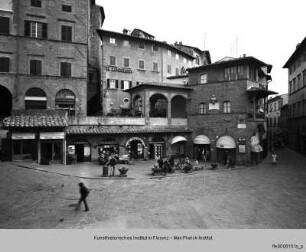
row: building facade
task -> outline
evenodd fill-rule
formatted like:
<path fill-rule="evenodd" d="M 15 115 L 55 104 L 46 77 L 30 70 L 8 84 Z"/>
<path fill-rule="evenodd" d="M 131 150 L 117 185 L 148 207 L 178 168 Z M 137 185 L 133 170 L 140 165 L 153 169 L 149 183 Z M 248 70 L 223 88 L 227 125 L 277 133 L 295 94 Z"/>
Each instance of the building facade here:
<path fill-rule="evenodd" d="M 22 145 L 22 141 L 26 141 L 33 138 L 33 130 L 39 124 L 24 124 L 15 119 L 23 117 L 20 113 L 14 113 L 10 111 L 19 110 L 24 112 L 26 117 L 37 118 L 37 113 L 29 114 L 31 110 L 53 111 L 55 112 L 46 112 L 46 117 L 53 113 L 56 117 L 57 110 L 63 110 L 70 116 L 86 116 L 88 108 L 88 99 L 92 96 L 87 97 L 88 90 L 88 64 L 95 60 L 89 48 L 97 47 L 93 39 L 93 32 L 90 28 L 90 17 L 92 12 L 99 13 L 98 22 L 94 27 L 99 28 L 104 19 L 103 8 L 95 5 L 95 1 L 66 1 L 58 0 L 52 1 L 36 0 L 16 1 L 2 1 L 0 8 L 0 99 L 1 103 L 0 117 L 12 116 L 11 121 L 16 123 L 5 125 L 10 132 L 9 139 L 10 145 L 9 149 L 11 158 L 14 159 L 23 155 L 37 160 L 42 154 L 32 155 L 33 151 L 28 148 L 14 148 L 15 145 Z M 60 163 L 65 161 L 65 148 L 61 148 L 61 156 Z M 56 136 L 51 134 L 49 139 L 52 143 Z M 18 133 L 18 142 L 11 134 Z M 44 127 L 39 127 L 40 133 L 44 131 Z M 32 135 L 26 135 L 27 128 Z M 40 134 L 34 134 L 36 139 Z M 43 117 L 42 111 L 38 114 Z M 98 35 L 94 37 L 99 41 Z M 60 127 L 63 133 L 64 128 Z M 19 133 L 23 133 L 22 137 Z"/>
<path fill-rule="evenodd" d="M 288 94 L 282 94 L 284 95 L 279 95 L 272 98 L 268 100 L 267 122 L 268 132 L 268 144 L 271 149 L 275 148 L 273 147 L 278 147 L 284 144 L 285 142 L 284 138 L 285 138 L 287 133 L 285 127 L 286 129 L 286 123 L 284 119 L 285 117 L 281 115 L 282 109 L 282 107 L 288 104 Z M 285 130 L 285 132 L 282 131 Z"/>
<path fill-rule="evenodd" d="M 249 162 L 257 163 L 267 154 L 267 141 L 266 136 L 267 131 L 265 111 L 267 96 L 274 93 L 268 90 L 268 83 L 271 79 L 270 73 L 272 66 L 261 61 L 253 57 L 245 57 L 239 58 L 225 58 L 210 65 L 197 67 L 189 70 L 189 86 L 193 88 L 190 98 L 190 103 L 188 113 L 188 125 L 192 133 L 192 140 L 193 150 L 191 155 L 198 159 L 202 159 L 204 154 L 212 161 L 220 163 L 225 163 L 230 159 L 236 163 L 245 164 Z"/>
<path fill-rule="evenodd" d="M 306 91 L 306 37 L 302 42 L 298 44 L 295 50 L 283 67 L 288 69 L 288 92 L 289 96 L 288 101 L 289 116 L 288 127 L 288 143 L 289 147 L 301 153 L 305 154 L 306 152 Z"/>

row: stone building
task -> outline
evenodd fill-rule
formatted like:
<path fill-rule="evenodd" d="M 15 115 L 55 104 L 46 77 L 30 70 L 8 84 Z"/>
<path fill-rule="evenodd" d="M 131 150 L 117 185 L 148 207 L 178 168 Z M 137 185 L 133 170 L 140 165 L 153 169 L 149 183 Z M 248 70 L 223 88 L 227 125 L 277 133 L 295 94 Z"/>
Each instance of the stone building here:
<path fill-rule="evenodd" d="M 288 69 L 288 92 L 289 96 L 288 101 L 289 116 L 288 127 L 288 146 L 293 149 L 301 153 L 306 153 L 306 97 L 306 42 L 306 38 L 304 38 L 302 42 L 297 45 L 295 50 L 283 67 Z"/>
<path fill-rule="evenodd" d="M 190 102 L 188 112 L 188 124 L 189 128 L 192 132 L 191 137 L 192 140 L 189 144 L 189 150 L 192 150 L 191 155 L 198 159 L 202 159 L 204 154 L 209 160 L 224 163 L 230 158 L 237 163 L 244 164 L 251 162 L 258 162 L 266 155 L 267 149 L 267 144 L 266 135 L 267 129 L 265 113 L 267 96 L 274 93 L 268 90 L 268 83 L 271 79 L 270 73 L 272 66 L 252 57 L 244 56 L 240 58 L 225 58 L 212 64 L 189 69 L 189 77 L 188 86 L 194 88 L 190 95 Z"/>
<path fill-rule="evenodd" d="M 283 128 L 281 127 L 285 127 L 285 123 L 284 119 L 282 122 L 282 117 L 281 113 L 282 111 L 282 107 L 288 104 L 288 94 L 282 94 L 284 95 L 279 95 L 272 98 L 268 100 L 267 122 L 268 132 L 268 143 L 270 148 L 277 147 L 278 147 L 283 144 L 284 144 L 285 140 L 284 141 L 285 135 L 289 132 L 283 132 Z"/>
<path fill-rule="evenodd" d="M 23 156 L 40 161 L 41 153 L 32 156 L 33 150 L 21 146 L 28 140 L 33 140 L 33 132 L 37 143 L 44 142 L 54 142 L 63 137 L 65 127 L 61 127 L 62 133 L 60 137 L 56 134 L 45 135 L 46 128 L 39 126 L 39 122 L 32 124 L 25 123 L 36 118 L 43 126 L 44 117 L 57 116 L 57 110 L 63 110 L 70 116 L 86 116 L 89 102 L 95 96 L 95 92 L 99 94 L 100 81 L 88 81 L 88 65 L 94 65 L 98 67 L 97 60 L 92 56 L 97 54 L 90 52 L 93 47 L 95 51 L 99 46 L 99 39 L 93 28 L 100 29 L 104 19 L 103 8 L 95 5 L 95 1 L 65 1 L 59 0 L 49 1 L 39 0 L 14 1 L 3 0 L 0 5 L 0 118 L 11 115 L 8 120 L 15 123 L 4 124 L 9 132 L 9 147 L 5 148 L 12 159 L 19 158 Z M 65 162 L 65 147 L 57 148 L 52 145 L 50 157 L 56 156 L 58 162 Z M 92 27 L 90 17 L 93 12 L 97 21 Z M 19 110 L 24 112 L 11 113 L 11 110 Z M 40 152 L 45 151 L 40 148 L 32 146 Z M 31 110 L 42 110 L 34 112 L 31 116 Z M 25 117 L 24 121 L 19 120 Z"/>

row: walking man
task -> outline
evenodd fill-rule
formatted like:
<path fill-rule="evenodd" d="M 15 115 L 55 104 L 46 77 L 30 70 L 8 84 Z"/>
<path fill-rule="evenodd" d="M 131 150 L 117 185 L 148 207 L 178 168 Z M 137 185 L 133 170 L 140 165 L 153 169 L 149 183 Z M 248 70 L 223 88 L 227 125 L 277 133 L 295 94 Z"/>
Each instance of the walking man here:
<path fill-rule="evenodd" d="M 85 207 L 85 211 L 89 211 L 88 205 L 86 199 L 90 191 L 82 182 L 80 183 L 79 184 L 80 190 L 80 194 L 81 196 L 77 205 L 76 209 L 79 209 L 82 202 L 83 202 Z"/>

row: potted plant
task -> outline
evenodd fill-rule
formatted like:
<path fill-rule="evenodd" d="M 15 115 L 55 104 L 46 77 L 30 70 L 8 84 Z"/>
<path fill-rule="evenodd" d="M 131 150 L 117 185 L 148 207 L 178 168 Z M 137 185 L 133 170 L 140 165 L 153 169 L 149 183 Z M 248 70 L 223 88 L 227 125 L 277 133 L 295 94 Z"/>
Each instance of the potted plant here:
<path fill-rule="evenodd" d="M 128 168 L 124 167 L 123 167 L 119 169 L 118 169 L 120 173 L 119 177 L 120 176 L 121 177 L 126 177 L 127 175 Z"/>

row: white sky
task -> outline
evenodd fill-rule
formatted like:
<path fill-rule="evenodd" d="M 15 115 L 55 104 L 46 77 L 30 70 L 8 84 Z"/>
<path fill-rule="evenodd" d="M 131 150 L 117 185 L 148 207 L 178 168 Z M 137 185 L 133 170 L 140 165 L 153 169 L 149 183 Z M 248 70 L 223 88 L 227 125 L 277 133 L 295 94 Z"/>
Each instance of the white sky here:
<path fill-rule="evenodd" d="M 122 32 L 123 28 L 130 30 L 137 28 L 141 29 L 155 36 L 156 40 L 165 41 L 172 45 L 175 41 L 181 41 L 185 44 L 203 49 L 210 51 L 212 62 L 216 61 L 226 56 L 238 57 L 244 53 L 248 56 L 253 56 L 273 66 L 272 71 L 272 81 L 269 85 L 269 89 L 276 91 L 280 94 L 287 93 L 288 71 L 282 68 L 295 49 L 296 45 L 302 41 L 306 35 L 306 0 L 194 0 L 155 0 L 151 1 L 139 0 L 97 0 L 98 4 L 104 7 L 106 17 L 102 29 Z"/>

